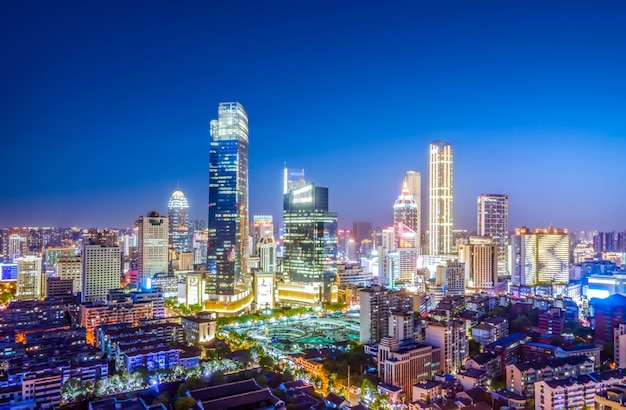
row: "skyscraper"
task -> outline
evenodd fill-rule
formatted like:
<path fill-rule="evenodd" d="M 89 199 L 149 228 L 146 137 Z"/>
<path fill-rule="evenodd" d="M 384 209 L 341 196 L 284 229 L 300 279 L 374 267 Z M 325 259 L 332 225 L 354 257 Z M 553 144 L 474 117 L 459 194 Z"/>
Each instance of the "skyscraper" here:
<path fill-rule="evenodd" d="M 467 288 L 477 291 L 489 291 L 493 292 L 498 280 L 497 275 L 497 264 L 498 248 L 491 237 L 483 237 L 471 236 L 468 244 L 459 245 L 459 260 L 464 263 L 465 271 L 465 277 L 467 281 Z"/>
<path fill-rule="evenodd" d="M 417 237 L 417 242 L 416 246 L 419 254 L 423 253 L 421 247 L 422 213 L 421 190 L 421 173 L 416 171 L 408 170 L 405 177 L 407 184 L 408 189 L 413 198 L 416 203 L 417 209 L 417 217 L 416 215 L 417 224 L 414 230 L 415 230 Z"/>
<path fill-rule="evenodd" d="M 285 163 L 283 174 L 283 194 L 288 194 L 292 189 L 297 188 L 306 184 L 305 177 L 304 169 L 288 168 Z"/>
<path fill-rule="evenodd" d="M 272 215 L 253 215 L 252 236 L 252 241 L 251 248 L 253 256 L 258 256 L 258 244 L 260 239 L 270 237 L 272 238 L 272 244 L 273 242 L 273 236 L 274 230 L 273 219 Z"/>
<path fill-rule="evenodd" d="M 513 285 L 528 286 L 564 284 L 569 283 L 569 264 L 570 242 L 568 233 L 566 229 L 559 229 L 550 227 L 546 229 L 537 229 L 533 232 L 525 227 L 516 229 L 513 238 L 513 264 L 512 281 Z"/>
<path fill-rule="evenodd" d="M 414 198 L 410 193 L 406 180 L 405 179 L 403 186 L 402 192 L 395 202 L 393 207 L 394 211 L 394 227 L 396 230 L 396 239 L 398 243 L 398 247 L 417 247 L 419 233 L 418 230 L 418 209 L 417 204 Z M 401 235 L 401 233 L 408 234 L 408 235 Z"/>
<path fill-rule="evenodd" d="M 27 255 L 29 246 L 28 241 L 29 232 L 27 228 L 19 228 L 15 227 L 13 228 L 9 228 L 7 235 L 7 248 L 5 252 L 7 256 L 7 261 L 11 262 L 15 259 Z"/>
<path fill-rule="evenodd" d="M 215 300 L 224 295 L 223 302 L 227 302 L 228 297 L 236 294 L 237 285 L 243 282 L 243 275 L 248 274 L 248 232 L 249 228 L 248 189 L 248 115 L 242 104 L 237 102 L 225 102 L 218 105 L 218 119 L 210 121 L 209 179 L 209 205 L 208 226 L 209 230 L 207 272 L 207 290 L 210 298 Z"/>
<path fill-rule="evenodd" d="M 322 187 L 316 187 L 312 182 L 298 188 L 293 189 L 284 196 L 284 211 L 283 215 L 284 231 L 284 245 L 283 270 L 291 282 L 308 284 L 323 283 L 324 293 L 321 297 L 324 301 L 328 301 L 330 297 L 330 288 L 335 279 L 337 267 L 336 259 L 337 251 L 337 214 L 329 212 L 328 188 Z"/>
<path fill-rule="evenodd" d="M 27 300 L 30 299 L 42 299 L 46 296 L 42 292 L 42 261 L 41 257 L 31 255 L 27 255 L 23 257 L 15 258 L 15 262 L 17 265 L 17 284 L 16 289 L 18 298 Z"/>
<path fill-rule="evenodd" d="M 139 286 L 149 288 L 150 285 L 147 279 L 158 273 L 168 273 L 169 269 L 168 262 L 168 233 L 169 229 L 168 218 L 160 215 L 157 211 L 149 211 L 146 216 L 140 216 L 136 222 L 138 230 L 138 268 Z"/>
<path fill-rule="evenodd" d="M 188 202 L 182 191 L 176 189 L 171 196 L 168 203 L 169 240 L 169 244 L 172 249 L 186 252 L 190 250 L 189 220 L 188 216 L 189 208 Z"/>
<path fill-rule="evenodd" d="M 489 236 L 493 238 L 494 242 L 498 247 L 498 275 L 505 276 L 509 275 L 508 268 L 508 247 L 509 243 L 508 234 L 508 196 L 500 194 L 481 194 L 477 200 L 477 232 L 478 236 Z"/>
<path fill-rule="evenodd" d="M 91 233 L 90 235 L 83 238 L 82 263 L 82 281 L 81 302 L 93 302 L 97 300 L 104 301 L 111 289 L 116 289 L 120 287 L 121 279 L 121 252 L 120 247 L 111 243 L 107 238 L 106 234 L 96 233 Z"/>
<path fill-rule="evenodd" d="M 452 237 L 453 217 L 453 153 L 452 146 L 448 143 L 438 140 L 430 144 L 429 177 L 429 240 L 430 254 L 435 255 L 448 254 L 452 253 L 453 243 Z"/>

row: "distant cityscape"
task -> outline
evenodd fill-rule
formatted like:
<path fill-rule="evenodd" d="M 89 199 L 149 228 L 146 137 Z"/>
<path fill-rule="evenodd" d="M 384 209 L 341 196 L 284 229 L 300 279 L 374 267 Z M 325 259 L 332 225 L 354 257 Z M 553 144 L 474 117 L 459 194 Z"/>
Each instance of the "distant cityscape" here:
<path fill-rule="evenodd" d="M 241 102 L 222 102 L 210 124 L 208 213 L 206 221 L 189 219 L 190 207 L 182 187 L 163 193 L 163 201 L 136 218 L 134 226 L 105 229 L 82 227 L 6 227 L 1 229 L 0 362 L 0 409 L 90 408 L 94 410 L 115 408 L 152 409 L 462 409 L 626 409 L 626 232 L 571 232 L 565 227 L 509 226 L 509 198 L 506 192 L 480 194 L 476 199 L 476 230 L 456 229 L 454 217 L 454 145 L 437 139 L 423 149 L 429 156 L 428 170 L 407 170 L 394 181 L 401 189 L 395 202 L 379 212 L 393 216 L 393 226 L 376 227 L 369 221 L 342 222 L 332 208 L 332 191 L 307 179 L 305 172 L 287 160 L 281 181 L 262 181 L 282 187 L 283 215 L 249 215 L 248 114 Z M 426 189 L 428 205 L 422 203 L 422 189 Z"/>

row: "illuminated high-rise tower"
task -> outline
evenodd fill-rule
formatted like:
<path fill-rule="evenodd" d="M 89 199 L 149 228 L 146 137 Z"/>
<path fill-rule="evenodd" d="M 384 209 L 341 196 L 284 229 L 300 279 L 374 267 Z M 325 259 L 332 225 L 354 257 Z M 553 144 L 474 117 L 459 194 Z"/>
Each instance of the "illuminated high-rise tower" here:
<path fill-rule="evenodd" d="M 418 250 L 417 246 L 419 234 L 416 231 L 418 223 L 417 218 L 417 205 L 413 197 L 409 191 L 406 178 L 405 180 L 401 194 L 394 204 L 394 227 L 399 256 L 399 280 L 406 282 L 414 282 L 417 269 L 417 258 Z"/>
<path fill-rule="evenodd" d="M 419 252 L 421 252 L 421 241 L 422 219 L 421 186 L 421 173 L 416 171 L 408 170 L 405 177 L 409 192 L 412 196 L 416 203 L 417 209 L 417 217 L 416 215 L 417 224 L 415 230 L 417 237 L 417 241 L 416 246 Z"/>
<path fill-rule="evenodd" d="M 242 104 L 237 102 L 225 102 L 218 105 L 218 119 L 210 121 L 209 179 L 209 205 L 208 226 L 209 230 L 207 272 L 207 290 L 210 297 L 227 303 L 228 297 L 236 294 L 237 285 L 243 282 L 243 277 L 247 272 L 249 216 L 248 203 L 248 115 Z"/>
<path fill-rule="evenodd" d="M 139 216 L 136 222 L 136 226 L 138 229 L 138 266 L 139 286 L 150 288 L 149 278 L 158 273 L 168 273 L 168 218 L 160 215 L 157 211 L 149 211 L 146 216 Z"/>
<path fill-rule="evenodd" d="M 412 240 L 411 247 L 417 247 L 417 236 L 419 235 L 418 226 L 418 207 L 416 202 L 408 187 L 407 180 L 405 179 L 401 193 L 394 204 L 394 226 L 396 230 L 397 239 L 399 247 L 403 247 L 401 243 L 404 238 L 400 237 L 398 225 L 401 223 L 413 233 L 415 237 Z"/>
<path fill-rule="evenodd" d="M 287 168 L 286 163 L 283 172 L 283 194 L 288 194 L 292 189 L 297 188 L 306 184 L 304 170 L 305 169 Z"/>
<path fill-rule="evenodd" d="M 283 218 L 284 226 L 284 250 L 283 269 L 284 275 L 288 275 L 290 282 L 309 285 L 314 284 L 323 284 L 323 294 L 319 299 L 329 303 L 331 297 L 331 288 L 335 281 L 337 270 L 336 256 L 337 250 L 337 214 L 329 211 L 328 188 L 322 187 L 316 187 L 312 182 L 298 188 L 293 189 L 284 196 Z"/>
<path fill-rule="evenodd" d="M 453 152 L 452 147 L 449 143 L 438 140 L 430 144 L 429 177 L 429 240 L 430 254 L 435 255 L 448 254 L 452 253 L 453 243 L 452 237 L 453 217 Z"/>
<path fill-rule="evenodd" d="M 512 284 L 523 286 L 552 285 L 568 284 L 569 279 L 569 263 L 570 241 L 567 229 L 561 229 L 549 227 L 545 229 L 537 229 L 533 232 L 525 227 L 515 229 L 515 234 L 512 238 L 513 242 L 513 261 Z"/>
<path fill-rule="evenodd" d="M 168 228 L 169 232 L 169 244 L 172 249 L 182 251 L 189 251 L 189 244 L 190 240 L 189 229 L 189 220 L 188 216 L 189 208 L 188 202 L 182 191 L 176 189 L 171 196 L 168 203 L 168 220 L 169 224 Z"/>
<path fill-rule="evenodd" d="M 478 197 L 477 204 L 477 230 L 478 236 L 488 236 L 492 238 L 494 242 L 498 247 L 498 274 L 502 276 L 508 275 L 508 247 L 509 243 L 508 234 L 508 196 L 500 194 L 482 194 Z"/>

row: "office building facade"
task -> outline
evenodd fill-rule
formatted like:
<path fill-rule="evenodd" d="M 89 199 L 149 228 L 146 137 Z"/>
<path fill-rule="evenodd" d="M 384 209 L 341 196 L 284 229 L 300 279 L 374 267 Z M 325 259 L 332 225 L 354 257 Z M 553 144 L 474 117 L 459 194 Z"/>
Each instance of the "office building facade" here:
<path fill-rule="evenodd" d="M 477 200 L 477 236 L 487 236 L 491 237 L 498 248 L 498 276 L 509 276 L 508 251 L 509 242 L 508 221 L 508 196 L 501 194 L 481 194 Z"/>
<path fill-rule="evenodd" d="M 17 265 L 17 297 L 24 300 L 35 299 L 41 299 L 46 296 L 42 289 L 43 285 L 42 280 L 42 260 L 40 257 L 31 255 L 25 255 L 27 256 L 15 258 L 15 262 Z"/>
<path fill-rule="evenodd" d="M 569 266 L 570 240 L 567 230 L 550 227 L 546 229 L 537 229 L 533 232 L 526 227 L 516 228 L 512 246 L 513 262 L 512 282 L 514 285 L 527 286 L 565 284 L 569 283 Z"/>
<path fill-rule="evenodd" d="M 188 202 L 183 192 L 179 190 L 175 190 L 172 194 L 168 202 L 168 235 L 170 248 L 180 251 L 186 252 L 190 250 L 189 215 L 188 217 L 189 209 Z"/>
<path fill-rule="evenodd" d="M 105 301 L 110 290 L 119 288 L 121 283 L 121 251 L 119 246 L 110 244 L 104 239 L 100 240 L 96 237 L 85 240 L 83 245 L 82 258 L 82 278 L 81 301 L 84 303 L 98 301 Z"/>
<path fill-rule="evenodd" d="M 484 291 L 493 292 L 498 281 L 498 248 L 491 237 L 478 237 L 474 236 L 469 238 L 469 244 L 459 245 L 459 260 L 465 264 L 465 276 L 467 289 L 475 291 Z"/>
<path fill-rule="evenodd" d="M 168 262 L 168 249 L 169 227 L 168 218 L 160 215 L 157 211 L 149 211 L 146 216 L 140 216 L 136 222 L 136 226 L 138 229 L 138 270 L 139 286 L 146 288 L 150 287 L 149 279 L 154 275 L 158 273 L 167 273 L 169 269 Z"/>
<path fill-rule="evenodd" d="M 335 281 L 337 268 L 337 215 L 328 211 L 328 188 L 318 187 L 311 183 L 294 189 L 284 196 L 283 220 L 284 226 L 284 244 L 283 267 L 284 276 L 292 283 L 311 284 L 323 284 L 324 294 L 320 296 L 323 300 L 328 301 L 330 297 L 331 287 Z"/>
<path fill-rule="evenodd" d="M 453 247 L 452 229 L 453 227 L 453 153 L 452 146 L 448 143 L 439 140 L 430 144 L 429 171 L 429 246 L 431 255 L 435 255 L 448 254 L 452 253 Z"/>
<path fill-rule="evenodd" d="M 249 221 L 248 194 L 248 115 L 243 105 L 237 102 L 225 102 L 218 105 L 218 118 L 210 122 L 209 179 L 208 250 L 207 273 L 207 291 L 210 299 L 226 303 L 237 293 L 237 285 L 244 283 L 244 277 L 248 272 L 248 239 Z"/>
<path fill-rule="evenodd" d="M 409 193 L 413 198 L 415 202 L 417 207 L 416 216 L 416 225 L 414 229 L 417 235 L 416 246 L 418 250 L 418 253 L 422 254 L 422 245 L 421 241 L 422 227 L 422 220 L 421 222 L 422 214 L 421 187 L 421 173 L 412 170 L 408 170 L 405 177 Z"/>

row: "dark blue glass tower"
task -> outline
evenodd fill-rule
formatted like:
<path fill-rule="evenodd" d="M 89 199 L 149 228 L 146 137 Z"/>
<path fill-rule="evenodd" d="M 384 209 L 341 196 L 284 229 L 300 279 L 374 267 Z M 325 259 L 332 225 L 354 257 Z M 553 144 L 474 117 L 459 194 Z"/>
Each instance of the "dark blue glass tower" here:
<path fill-rule="evenodd" d="M 208 224 L 209 230 L 207 272 L 207 292 L 211 295 L 234 295 L 237 285 L 242 282 L 242 274 L 247 273 L 248 211 L 248 115 L 242 104 L 235 102 L 219 103 L 218 112 L 218 119 L 211 121 L 210 131 L 211 135 L 209 167 L 209 209 Z"/>

